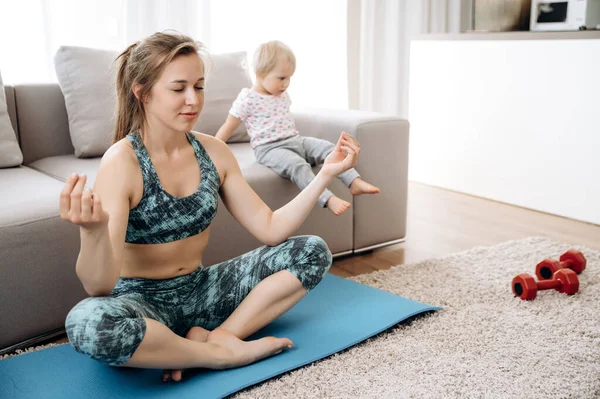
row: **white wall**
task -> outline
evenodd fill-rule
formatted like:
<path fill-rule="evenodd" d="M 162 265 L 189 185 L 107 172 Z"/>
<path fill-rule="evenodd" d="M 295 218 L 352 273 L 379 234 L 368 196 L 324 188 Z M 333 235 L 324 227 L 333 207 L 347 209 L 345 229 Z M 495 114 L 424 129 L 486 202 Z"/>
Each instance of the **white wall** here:
<path fill-rule="evenodd" d="M 409 95 L 409 120 L 411 124 L 411 137 L 409 178 L 416 181 L 584 221 L 600 224 L 600 39 L 581 40 L 418 40 L 412 42 Z"/>

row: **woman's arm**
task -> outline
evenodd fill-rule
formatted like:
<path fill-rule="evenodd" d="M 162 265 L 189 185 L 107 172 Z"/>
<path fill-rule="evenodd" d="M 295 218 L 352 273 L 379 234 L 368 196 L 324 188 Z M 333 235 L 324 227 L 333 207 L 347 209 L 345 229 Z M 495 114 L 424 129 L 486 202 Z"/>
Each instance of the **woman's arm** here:
<path fill-rule="evenodd" d="M 76 272 L 86 291 L 91 296 L 108 296 L 116 284 L 120 274 L 120 262 L 123 251 L 129 208 L 129 191 L 127 181 L 127 167 L 123 158 L 123 154 L 118 154 L 119 150 L 114 151 L 113 147 L 104 155 L 93 189 L 85 188 L 87 176 L 74 174 L 67 181 L 61 193 L 60 202 L 60 212 L 63 219 L 80 226 L 80 234 L 81 244 L 76 266 Z"/>
<path fill-rule="evenodd" d="M 220 149 L 225 165 L 225 175 L 221 188 L 221 195 L 223 202 L 234 218 L 259 240 L 265 244 L 273 246 L 283 242 L 299 228 L 314 206 L 322 192 L 329 184 L 334 177 L 356 165 L 360 148 L 357 141 L 346 133 L 342 133 L 335 148 L 327 158 L 320 171 L 306 188 L 299 193 L 292 201 L 274 212 L 266 205 L 247 183 L 242 174 L 236 159 L 227 147 L 227 151 Z"/>
<path fill-rule="evenodd" d="M 218 131 L 215 136 L 218 139 L 224 142 L 227 142 L 233 132 L 240 126 L 241 120 L 228 113 L 228 116 L 225 122 Z"/>

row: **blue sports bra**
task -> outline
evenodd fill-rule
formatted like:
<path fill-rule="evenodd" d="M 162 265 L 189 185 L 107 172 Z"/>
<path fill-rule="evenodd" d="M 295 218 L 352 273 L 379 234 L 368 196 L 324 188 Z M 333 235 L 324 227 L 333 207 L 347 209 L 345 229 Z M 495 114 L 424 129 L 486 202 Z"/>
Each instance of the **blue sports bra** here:
<path fill-rule="evenodd" d="M 220 178 L 212 161 L 196 137 L 191 133 L 186 133 L 187 138 L 194 150 L 201 172 L 201 180 L 198 189 L 191 195 L 184 197 L 175 197 L 166 192 L 159 179 L 138 131 L 131 133 L 127 136 L 131 143 L 138 159 L 143 177 L 143 195 L 138 205 L 130 210 L 125 239 L 126 243 L 145 244 L 154 244 L 171 242 L 199 234 L 209 226 L 216 214 L 218 202 L 218 193 L 220 185 Z"/>

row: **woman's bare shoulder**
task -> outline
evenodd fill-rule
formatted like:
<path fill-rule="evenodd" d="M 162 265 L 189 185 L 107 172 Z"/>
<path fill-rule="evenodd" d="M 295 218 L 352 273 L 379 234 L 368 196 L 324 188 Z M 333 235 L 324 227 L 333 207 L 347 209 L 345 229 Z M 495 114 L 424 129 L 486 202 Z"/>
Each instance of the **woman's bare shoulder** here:
<path fill-rule="evenodd" d="M 230 149 L 227 144 L 211 135 L 203 133 L 192 131 L 192 132 L 206 150 L 213 161 L 230 161 L 230 157 L 231 158 L 235 159 Z"/>
<path fill-rule="evenodd" d="M 102 158 L 101 164 L 113 165 L 113 164 L 117 165 L 121 167 L 126 166 L 134 166 L 138 163 L 136 155 L 131 144 L 128 139 L 124 138 L 111 145 L 104 154 Z"/>
<path fill-rule="evenodd" d="M 195 136 L 200 142 L 205 149 L 208 155 L 211 159 L 217 170 L 221 178 L 222 183 L 230 170 L 238 168 L 237 161 L 231 150 L 227 144 L 211 135 L 192 131 Z"/>
<path fill-rule="evenodd" d="M 108 179 L 116 183 L 119 182 L 122 184 L 136 179 L 140 173 L 139 163 L 136 155 L 130 142 L 125 138 L 111 145 L 102 157 L 98 174 L 98 178 Z"/>
<path fill-rule="evenodd" d="M 191 131 L 192 134 L 200 141 L 202 145 L 206 147 L 206 145 L 213 145 L 217 143 L 218 142 L 222 142 L 222 141 L 209 134 L 196 131 Z"/>

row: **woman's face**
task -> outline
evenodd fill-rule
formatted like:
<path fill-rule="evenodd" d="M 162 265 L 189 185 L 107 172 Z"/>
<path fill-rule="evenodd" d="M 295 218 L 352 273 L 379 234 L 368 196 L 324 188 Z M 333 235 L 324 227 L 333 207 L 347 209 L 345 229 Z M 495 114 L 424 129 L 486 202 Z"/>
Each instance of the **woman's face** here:
<path fill-rule="evenodd" d="M 194 54 L 176 56 L 166 67 L 158 80 L 151 89 L 145 104 L 146 115 L 149 125 L 154 128 L 161 128 L 176 132 L 188 132 L 193 128 L 204 105 L 204 66 L 199 56 Z"/>

